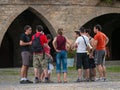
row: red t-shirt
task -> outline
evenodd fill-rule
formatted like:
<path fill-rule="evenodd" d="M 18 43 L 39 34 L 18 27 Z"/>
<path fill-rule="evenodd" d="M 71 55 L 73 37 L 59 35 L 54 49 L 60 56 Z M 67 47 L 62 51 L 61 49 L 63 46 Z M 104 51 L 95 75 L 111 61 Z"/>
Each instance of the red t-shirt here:
<path fill-rule="evenodd" d="M 41 34 L 40 38 L 42 46 L 43 45 L 46 43 L 48 43 L 48 41 L 46 35 L 39 32 L 37 32 L 37 33 L 32 36 L 32 42 L 34 38 L 34 35 L 36 35 L 37 38 L 40 34 Z"/>
<path fill-rule="evenodd" d="M 50 47 L 49 46 L 45 46 L 44 49 L 45 53 L 50 54 Z"/>
<path fill-rule="evenodd" d="M 106 46 L 106 38 L 107 38 L 105 34 L 101 32 L 98 32 L 94 37 L 94 39 L 98 41 L 96 48 L 96 50 L 104 50 Z"/>

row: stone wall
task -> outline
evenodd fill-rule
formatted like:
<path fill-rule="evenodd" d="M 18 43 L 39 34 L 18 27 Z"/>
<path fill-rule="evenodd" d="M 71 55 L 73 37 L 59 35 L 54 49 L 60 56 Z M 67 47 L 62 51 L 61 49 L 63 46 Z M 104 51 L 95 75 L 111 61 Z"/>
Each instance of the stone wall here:
<path fill-rule="evenodd" d="M 96 17 L 106 14 L 113 13 L 120 13 L 120 2 L 118 2 L 111 6 L 104 5 L 104 4 L 100 2 L 100 0 L 62 0 L 0 0 L 0 44 L 1 44 L 3 37 L 11 24 L 16 18 L 18 16 L 23 12 L 28 9 L 32 11 L 35 14 L 40 17 L 40 18 L 46 25 L 50 31 L 53 37 L 56 36 L 56 32 L 58 28 L 62 28 L 65 30 L 65 34 L 69 39 L 73 41 L 73 34 L 74 30 L 78 30 L 78 29 L 89 21 Z M 14 45 L 14 49 L 15 49 L 14 53 L 14 57 L 15 59 L 18 58 L 19 54 L 17 54 L 18 49 L 16 49 L 15 45 L 17 46 L 15 43 Z M 18 36 L 14 36 L 14 37 L 17 41 L 18 39 L 15 38 L 19 38 Z M 18 60 L 13 60 L 16 62 L 18 62 Z M 16 42 L 15 40 L 13 41 Z M 17 30 L 16 31 L 17 33 Z"/>
<path fill-rule="evenodd" d="M 0 38 L 0 42 L 1 42 L 4 35 L 4 34 L 10 25 L 18 15 L 22 13 L 22 12 L 30 7 L 37 11 L 38 12 L 45 17 L 52 26 L 55 31 L 60 27 L 64 28 L 66 32 L 64 33 L 70 38 L 71 38 L 73 31 L 79 29 L 79 27 L 83 25 L 90 20 L 98 16 L 109 13 L 120 13 L 120 10 L 119 5 L 113 7 L 101 6 L 95 6 L 99 4 L 99 0 L 71 0 L 64 2 L 64 0 L 1 0 L 0 3 Z"/>

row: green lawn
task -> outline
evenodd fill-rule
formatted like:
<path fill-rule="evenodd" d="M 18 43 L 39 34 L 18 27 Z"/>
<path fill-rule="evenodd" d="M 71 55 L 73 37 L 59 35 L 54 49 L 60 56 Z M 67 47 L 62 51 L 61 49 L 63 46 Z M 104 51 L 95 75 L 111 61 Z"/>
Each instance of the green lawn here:
<path fill-rule="evenodd" d="M 107 72 L 114 72 L 112 73 L 116 72 L 120 72 L 120 65 L 118 66 L 119 65 L 115 66 L 111 66 L 107 67 Z"/>
<path fill-rule="evenodd" d="M 0 75 L 18 75 L 20 73 L 20 69 L 18 70 L 19 69 L 14 69 L 10 68 L 12 69 L 0 69 Z M 107 72 L 113 73 L 112 72 L 114 73 L 115 72 L 120 72 L 120 65 L 116 65 L 118 66 L 107 66 L 106 70 L 107 68 Z M 72 71 L 72 72 L 76 72 L 76 67 L 68 67 L 68 72 L 70 73 Z M 33 72 L 33 69 L 31 69 L 29 70 Z M 33 75 L 32 72 L 31 75 Z M 55 72 L 55 71 L 54 70 L 54 72 Z M 70 71 L 70 72 L 69 72 L 69 71 Z"/>

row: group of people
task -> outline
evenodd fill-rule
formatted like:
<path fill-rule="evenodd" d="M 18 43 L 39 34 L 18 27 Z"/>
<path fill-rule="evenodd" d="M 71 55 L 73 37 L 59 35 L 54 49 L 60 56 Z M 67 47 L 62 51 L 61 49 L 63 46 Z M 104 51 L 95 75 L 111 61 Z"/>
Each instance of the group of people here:
<path fill-rule="evenodd" d="M 105 81 L 106 79 L 106 71 L 105 64 L 106 48 L 107 43 L 108 45 L 109 40 L 107 36 L 103 33 L 101 32 L 102 28 L 101 25 L 98 24 L 94 26 L 94 30 L 93 30 L 95 34 L 95 36 L 93 37 L 90 36 L 91 31 L 90 29 L 80 28 L 80 33 L 79 31 L 75 31 L 75 35 L 74 35 L 76 39 L 74 46 L 75 47 L 77 48 L 77 56 L 76 54 L 77 58 L 76 67 L 78 71 L 78 77 L 77 82 L 79 82 L 83 81 L 82 76 L 82 67 L 85 72 L 84 75 L 85 73 L 84 77 L 84 81 Z M 90 49 L 92 50 L 88 52 L 86 48 L 88 47 L 86 46 L 93 47 Z M 96 67 L 99 75 L 99 78 L 96 78 L 96 69 Z"/>
<path fill-rule="evenodd" d="M 63 82 L 65 83 L 69 82 L 67 80 L 67 51 L 68 47 L 76 50 L 76 68 L 78 72 L 78 77 L 76 81 L 79 82 L 83 81 L 82 67 L 84 71 L 84 81 L 90 81 L 90 80 L 94 81 L 98 80 L 99 81 L 105 81 L 106 79 L 105 57 L 106 53 L 105 48 L 109 40 L 107 36 L 103 33 L 101 32 L 102 28 L 101 25 L 98 24 L 94 26 L 94 31 L 95 35 L 96 36 L 92 37 L 90 35 L 91 30 L 83 27 L 81 27 L 79 31 L 75 31 L 74 33 L 75 40 L 74 44 L 71 43 L 68 38 L 64 35 L 64 31 L 63 28 L 59 28 L 57 32 L 57 36 L 55 37 L 54 38 L 52 42 L 54 48 L 56 52 L 56 67 L 57 79 L 58 83 L 61 83 L 62 82 L 61 77 L 61 73 L 63 73 Z M 49 82 L 51 82 L 50 77 L 49 68 L 50 63 L 48 62 L 53 60 L 53 59 L 50 53 L 50 48 L 48 44 L 51 40 L 51 36 L 49 35 L 45 35 L 43 31 L 44 31 L 44 28 L 40 25 L 36 26 L 36 32 L 32 37 L 32 39 L 31 40 L 29 36 L 32 32 L 32 30 L 31 26 L 27 25 L 24 27 L 25 33 L 22 34 L 20 38 L 21 53 L 22 59 L 21 78 L 20 82 L 21 84 L 28 83 L 33 83 L 33 82 L 28 79 L 27 76 L 29 66 L 29 62 L 31 51 L 30 46 L 32 46 L 32 44 L 35 38 L 35 36 L 40 38 L 41 46 L 42 44 L 43 50 L 40 52 L 36 52 L 34 51 L 32 52 L 33 56 L 33 63 L 35 79 L 34 78 L 34 83 L 37 83 L 41 82 L 43 80 L 48 83 Z M 99 78 L 97 80 L 96 77 L 96 66 L 99 74 Z M 92 47 L 90 51 L 89 53 L 87 49 L 88 46 Z"/>
<path fill-rule="evenodd" d="M 39 83 L 40 82 L 43 80 L 45 81 L 43 82 L 50 82 L 50 76 L 51 70 L 49 70 L 52 65 L 53 64 L 49 64 L 51 63 L 53 59 L 51 55 L 50 54 L 50 48 L 48 44 L 51 40 L 51 36 L 50 34 L 46 35 L 45 35 L 43 31 L 44 31 L 44 28 L 40 25 L 36 26 L 36 33 L 32 36 L 32 40 L 29 36 L 32 32 L 32 30 L 31 26 L 27 25 L 24 27 L 24 31 L 25 31 L 22 35 L 21 33 L 20 40 L 21 51 L 22 61 L 21 76 L 21 78 L 20 83 L 22 84 L 29 83 L 33 83 L 33 82 L 28 79 L 27 77 L 29 65 L 31 54 L 32 51 L 33 60 L 34 74 L 35 78 L 34 79 L 34 83 Z M 36 37 L 37 39 L 38 37 L 39 43 L 36 43 L 42 45 L 41 46 L 41 48 L 33 48 L 32 45 L 35 44 L 34 42 L 35 38 L 37 41 Z"/>

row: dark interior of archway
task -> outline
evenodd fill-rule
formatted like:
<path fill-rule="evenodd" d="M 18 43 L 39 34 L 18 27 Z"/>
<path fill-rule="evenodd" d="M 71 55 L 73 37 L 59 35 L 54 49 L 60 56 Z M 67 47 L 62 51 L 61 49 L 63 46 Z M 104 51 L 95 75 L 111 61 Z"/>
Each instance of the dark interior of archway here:
<path fill-rule="evenodd" d="M 36 25 L 40 25 L 39 24 L 43 26 L 45 30 L 44 33 L 46 34 L 50 34 L 50 32 L 48 28 L 38 16 L 33 13 L 29 10 L 27 10 L 22 13 L 12 22 L 4 36 L 1 47 L 0 48 L 0 57 L 1 61 L 0 65 L 1 69 L 3 67 L 17 67 L 21 66 L 22 63 L 20 62 L 22 61 L 21 58 L 20 50 L 19 41 L 21 33 L 25 32 L 24 31 L 23 29 L 25 25 L 31 25 L 33 30 L 33 33 L 35 33 L 35 29 Z M 52 45 L 50 42 L 50 46 L 52 47 Z M 31 61 L 31 66 L 32 64 L 32 59 Z M 51 50 L 53 50 L 52 48 Z"/>
<path fill-rule="evenodd" d="M 119 56 L 120 46 L 119 48 L 120 44 L 118 44 L 118 39 L 119 35 L 118 35 L 120 32 L 120 14 L 114 13 L 112 14 L 108 14 L 97 17 L 91 20 L 84 25 L 83 26 L 83 27 L 88 28 L 90 28 L 92 31 L 91 35 L 94 36 L 93 29 L 94 25 L 99 24 L 102 26 L 102 32 L 103 32 L 108 36 L 110 41 L 109 42 L 107 46 L 108 46 L 109 56 L 107 59 L 112 60 L 120 60 L 120 54 Z"/>

